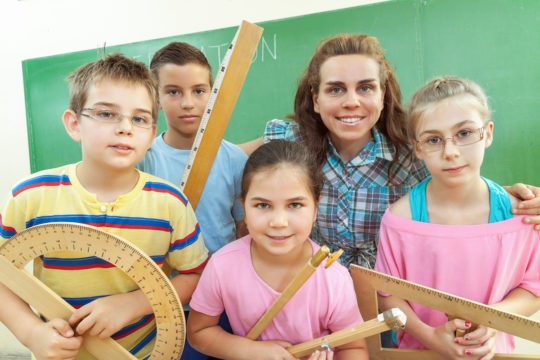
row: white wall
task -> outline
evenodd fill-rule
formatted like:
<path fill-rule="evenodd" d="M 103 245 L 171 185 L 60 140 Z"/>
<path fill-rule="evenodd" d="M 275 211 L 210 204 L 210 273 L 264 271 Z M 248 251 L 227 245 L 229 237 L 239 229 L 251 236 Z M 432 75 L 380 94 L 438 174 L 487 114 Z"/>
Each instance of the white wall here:
<path fill-rule="evenodd" d="M 2 18 L 0 25 L 0 66 L 1 77 L 0 95 L 2 111 L 0 121 L 0 155 L 1 159 L 0 198 L 2 202 L 14 182 L 29 174 L 29 162 L 21 60 L 101 47 L 105 44 L 109 46 L 239 25 L 242 20 L 257 22 L 283 18 L 377 2 L 382 0 L 274 0 L 270 1 L 244 0 L 187 1 L 177 0 L 95 0 L 91 1 L 71 0 L 0 0 L 0 11 Z"/>
<path fill-rule="evenodd" d="M 4 202 L 10 188 L 17 180 L 30 174 L 21 60 L 101 47 L 105 43 L 110 46 L 240 25 L 241 21 L 259 22 L 373 3 L 381 0 L 243 0 L 188 1 L 178 0 L 95 0 L 91 1 L 71 0 L 0 0 L 0 13 L 2 17 L 0 24 L 0 78 L 2 82 L 0 89 L 0 160 L 1 167 L 0 186 L 0 203 Z M 6 358 L 6 353 L 15 353 L 24 350 L 0 324 L 0 358 Z"/>

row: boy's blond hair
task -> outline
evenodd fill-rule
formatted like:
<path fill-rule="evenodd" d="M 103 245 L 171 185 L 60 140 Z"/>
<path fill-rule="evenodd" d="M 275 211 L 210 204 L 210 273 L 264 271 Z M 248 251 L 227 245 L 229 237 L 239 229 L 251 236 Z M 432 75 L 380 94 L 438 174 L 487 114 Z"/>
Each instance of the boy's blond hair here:
<path fill-rule="evenodd" d="M 135 85 L 141 85 L 146 88 L 152 101 L 152 116 L 155 124 L 157 121 L 159 108 L 156 82 L 151 75 L 150 71 L 144 63 L 138 61 L 120 54 L 110 54 L 104 58 L 81 66 L 68 76 L 68 80 L 70 84 L 70 107 L 76 114 L 80 114 L 87 99 L 88 93 L 90 86 L 103 80 L 112 80 L 124 82 Z"/>

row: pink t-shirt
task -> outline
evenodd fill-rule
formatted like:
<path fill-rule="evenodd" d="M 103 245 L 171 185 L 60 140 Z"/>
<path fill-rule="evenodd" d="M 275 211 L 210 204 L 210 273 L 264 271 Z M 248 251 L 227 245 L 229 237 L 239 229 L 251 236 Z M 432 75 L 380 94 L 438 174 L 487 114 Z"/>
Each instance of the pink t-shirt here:
<path fill-rule="evenodd" d="M 540 296 L 540 233 L 531 226 L 522 223 L 522 215 L 508 220 L 487 224 L 462 226 L 433 224 L 414 221 L 395 216 L 388 209 L 382 218 L 379 243 L 375 270 L 416 283 L 489 305 L 500 302 L 513 288 L 520 287 Z M 434 327 L 446 322 L 448 317 L 444 313 L 413 303 L 409 304 L 422 321 Z M 496 351 L 502 353 L 512 353 L 515 346 L 513 336 L 498 331 L 496 343 Z M 404 332 L 398 334 L 399 348 L 425 349 L 423 345 L 412 336 Z"/>
<path fill-rule="evenodd" d="M 250 251 L 251 236 L 249 235 L 228 244 L 214 254 L 205 268 L 190 303 L 191 308 L 210 316 L 218 316 L 225 310 L 235 335 L 245 336 L 280 294 L 267 285 L 257 274 L 252 265 Z M 336 262 L 326 269 L 322 263 L 314 273 L 276 316 L 260 336 L 259 340 L 285 340 L 295 345 L 357 324 L 362 322 L 351 277 L 347 269 Z M 310 240 L 314 254 L 320 247 Z"/>

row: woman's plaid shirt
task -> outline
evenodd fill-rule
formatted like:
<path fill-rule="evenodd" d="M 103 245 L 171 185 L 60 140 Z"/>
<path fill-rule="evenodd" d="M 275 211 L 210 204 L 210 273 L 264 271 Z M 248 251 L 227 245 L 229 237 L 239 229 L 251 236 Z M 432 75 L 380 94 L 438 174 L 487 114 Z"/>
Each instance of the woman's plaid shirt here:
<path fill-rule="evenodd" d="M 327 160 L 323 167 L 324 183 L 319 204 L 317 220 L 310 237 L 319 244 L 329 246 L 333 252 L 340 248 L 345 252 L 340 258 L 345 267 L 353 263 L 372 268 L 375 261 L 380 223 L 384 212 L 388 206 L 410 191 L 413 186 L 425 178 L 429 173 L 421 161 L 411 161 L 403 156 L 395 173 L 394 184 L 388 184 L 388 175 L 389 167 L 395 153 L 384 135 L 373 128 L 371 140 L 355 158 L 345 164 L 330 141 Z M 264 142 L 279 139 L 295 141 L 305 141 L 299 130 L 297 123 L 280 120 L 272 120 L 265 125 Z"/>

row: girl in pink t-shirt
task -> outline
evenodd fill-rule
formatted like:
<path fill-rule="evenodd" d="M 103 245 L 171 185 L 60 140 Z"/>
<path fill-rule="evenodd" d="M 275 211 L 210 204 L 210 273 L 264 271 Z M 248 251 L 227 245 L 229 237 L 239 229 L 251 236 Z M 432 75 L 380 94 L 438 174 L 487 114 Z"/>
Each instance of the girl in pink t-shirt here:
<path fill-rule="evenodd" d="M 510 210 L 514 200 L 501 187 L 479 174 L 486 148 L 492 144 L 494 127 L 484 93 L 476 83 L 461 78 L 443 77 L 434 79 L 412 96 L 408 111 L 408 133 L 416 156 L 426 164 L 431 176 L 390 207 L 382 218 L 378 252 L 375 269 L 404 279 L 486 304 L 498 309 L 528 316 L 540 309 L 540 234 L 522 222 L 522 217 L 513 217 Z M 463 336 L 456 335 L 456 330 L 468 330 L 472 324 L 466 319 L 448 319 L 445 314 L 387 294 L 379 294 L 382 308 L 399 307 L 407 314 L 406 329 L 398 334 L 399 348 L 432 349 L 446 358 L 457 359 L 491 359 L 495 352 L 512 352 L 514 348 L 513 337 L 482 325 Z"/>
<path fill-rule="evenodd" d="M 317 338 L 362 322 L 351 277 L 346 268 L 337 263 L 327 268 L 321 265 L 275 317 L 256 341 L 248 339 L 246 335 L 318 249 L 317 245 L 308 238 L 317 214 L 317 205 L 322 183 L 321 175 L 307 150 L 298 143 L 276 140 L 262 146 L 249 157 L 245 167 L 242 183 L 242 200 L 245 212 L 245 220 L 249 235 L 228 244 L 213 255 L 203 273 L 190 303 L 191 309 L 187 325 L 188 339 L 191 345 L 199 351 L 218 358 L 253 359 L 295 359 L 286 349 L 290 346 Z M 337 359 L 369 359 L 364 339 L 337 347 L 332 351 L 316 351 L 308 358 L 312 360 Z M 227 333 L 218 326 L 219 316 L 224 310 L 227 314 L 234 334 Z"/>

